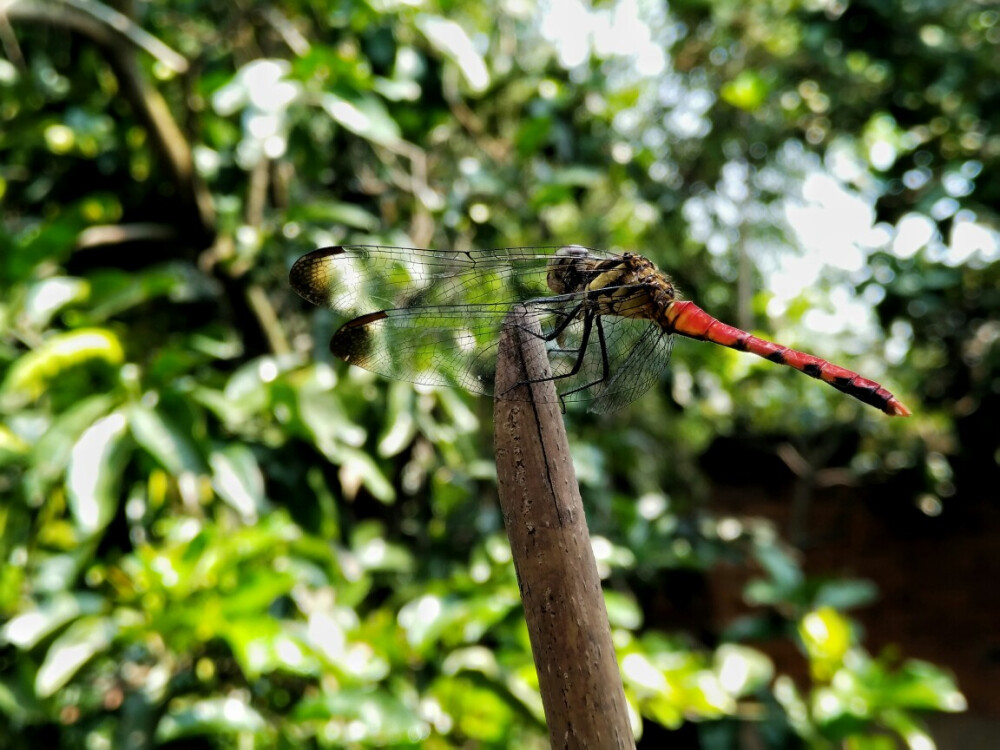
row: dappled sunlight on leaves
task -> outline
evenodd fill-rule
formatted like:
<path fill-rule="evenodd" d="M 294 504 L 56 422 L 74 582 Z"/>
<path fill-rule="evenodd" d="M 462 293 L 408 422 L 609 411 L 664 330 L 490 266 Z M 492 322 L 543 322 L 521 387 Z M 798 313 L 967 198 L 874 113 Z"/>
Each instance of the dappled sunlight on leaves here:
<path fill-rule="evenodd" d="M 55 3 L 39 28 L 18 2 L 5 9 L 0 80 L 0 573 L 0 716 L 24 742 L 95 748 L 143 745 L 546 748 L 544 717 L 490 453 L 491 403 L 457 390 L 390 382 L 335 360 L 326 343 L 344 320 L 300 304 L 286 284 L 291 261 L 313 248 L 351 242 L 464 249 L 573 242 L 647 254 L 700 306 L 758 335 L 817 353 L 883 382 L 915 411 L 911 419 L 890 421 L 828 387 L 759 358 L 687 340 L 641 403 L 598 417 L 569 405 L 565 418 L 636 734 L 692 723 L 704 747 L 734 747 L 744 731 L 775 747 L 932 748 L 923 713 L 964 711 L 967 700 L 945 667 L 867 648 L 852 609 L 881 606 L 874 581 L 811 573 L 814 548 L 743 508 L 743 501 L 843 487 L 859 505 L 876 496 L 891 528 L 904 505 L 941 536 L 996 487 L 1000 453 L 984 436 L 997 422 L 999 242 L 995 174 L 1000 147 L 991 91 L 1000 19 L 976 3 L 841 3 L 642 2 L 438 5 L 401 0 L 368 4 L 138 4 L 134 18 L 93 3 Z M 713 572 L 746 568 L 739 616 L 719 617 Z M 736 486 L 741 506 L 715 513 L 720 484 Z M 354 299 L 365 290 L 354 270 L 335 293 Z M 770 649 L 776 642 L 799 661 L 794 675 Z M 387 300 L 356 299 L 375 311 Z"/>

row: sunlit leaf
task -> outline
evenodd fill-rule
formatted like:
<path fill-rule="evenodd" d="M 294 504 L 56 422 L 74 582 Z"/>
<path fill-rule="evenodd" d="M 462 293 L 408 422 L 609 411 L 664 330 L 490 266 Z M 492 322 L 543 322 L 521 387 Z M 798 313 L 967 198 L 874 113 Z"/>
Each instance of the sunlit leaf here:
<path fill-rule="evenodd" d="M 416 434 L 417 428 L 413 415 L 413 388 L 406 383 L 392 383 L 389 388 L 388 409 L 386 423 L 389 429 L 380 438 L 377 449 L 380 456 L 387 457 L 396 455 L 409 446 Z"/>
<path fill-rule="evenodd" d="M 475 93 L 483 93 L 490 86 L 490 76 L 483 59 L 462 27 L 450 19 L 428 14 L 419 14 L 415 19 L 416 26 L 436 49 L 457 65 L 471 90 Z"/>
<path fill-rule="evenodd" d="M 252 522 L 258 515 L 266 510 L 266 503 L 264 495 L 264 479 L 254 453 L 245 445 L 233 443 L 211 453 L 209 457 L 209 462 L 212 472 L 214 490 L 248 522 Z"/>
<path fill-rule="evenodd" d="M 420 741 L 428 736 L 430 727 L 409 707 L 396 696 L 385 690 L 341 688 L 324 692 L 318 696 L 306 698 L 295 707 L 293 716 L 297 721 L 315 722 L 324 727 L 342 732 L 349 726 L 355 727 L 354 739 L 359 742 L 381 743 L 404 742 L 408 744 Z"/>
<path fill-rule="evenodd" d="M 33 446 L 31 460 L 31 467 L 25 479 L 25 486 L 34 501 L 40 503 L 50 490 L 52 485 L 63 478 L 73 449 L 83 432 L 111 410 L 116 401 L 111 395 L 98 394 L 83 398 L 53 420 L 49 427 Z"/>
<path fill-rule="evenodd" d="M 339 477 L 345 494 L 353 498 L 362 486 L 376 498 L 384 503 L 393 503 L 396 498 L 396 491 L 377 464 L 368 453 L 346 446 L 342 446 L 337 450 L 340 466 Z"/>
<path fill-rule="evenodd" d="M 129 410 L 128 419 L 131 432 L 137 443 L 147 451 L 159 462 L 161 466 L 175 476 L 179 476 L 184 473 L 201 474 L 205 472 L 205 464 L 202 456 L 188 435 L 182 432 L 161 410 L 134 403 Z"/>
<path fill-rule="evenodd" d="M 30 446 L 8 427 L 4 424 L 0 424 L 0 466 L 13 459 L 26 455 L 30 452 Z"/>
<path fill-rule="evenodd" d="M 715 665 L 720 684 L 730 694 L 736 696 L 747 695 L 765 686 L 772 679 L 774 667 L 770 659 L 764 654 L 757 650 L 735 644 L 721 644 L 715 652 Z"/>
<path fill-rule="evenodd" d="M 375 77 L 373 81 L 373 89 L 382 96 L 387 99 L 393 101 L 417 101 L 421 94 L 422 89 L 419 83 L 412 80 L 394 79 L 389 79 L 381 77 Z"/>
<path fill-rule="evenodd" d="M 194 702 L 180 701 L 173 703 L 158 724 L 156 730 L 156 738 L 158 742 L 172 742 L 188 737 L 204 735 L 222 735 L 261 731 L 267 726 L 266 721 L 253 707 L 236 697 L 202 699 Z"/>
<path fill-rule="evenodd" d="M 400 132 L 397 124 L 389 115 L 381 101 L 371 95 L 342 92 L 338 94 L 330 92 L 323 95 L 321 102 L 324 109 L 334 120 L 348 130 L 379 145 L 394 146 L 400 142 Z"/>
<path fill-rule="evenodd" d="M 102 598 L 95 594 L 71 594 L 67 592 L 60 592 L 31 611 L 27 611 L 13 618 L 5 624 L 1 632 L 4 640 L 22 649 L 31 649 L 43 639 L 67 623 L 84 614 L 95 614 L 101 610 L 103 602 Z"/>
<path fill-rule="evenodd" d="M 431 690 L 446 711 L 456 719 L 460 731 L 466 736 L 483 743 L 495 743 L 501 741 L 512 718 L 512 708 L 497 691 L 466 678 L 458 677 L 437 680 Z"/>
<path fill-rule="evenodd" d="M 303 642 L 284 631 L 279 622 L 269 618 L 248 618 L 228 624 L 224 629 L 224 636 L 231 646 L 244 673 L 251 680 L 269 672 L 282 671 L 294 674 L 309 675 L 317 673 L 319 665 L 311 651 Z"/>
<path fill-rule="evenodd" d="M 27 324 L 36 327 L 47 326 L 54 315 L 69 304 L 86 299 L 89 294 L 90 286 L 88 282 L 79 278 L 62 276 L 43 279 L 30 286 L 25 300 L 23 313 Z"/>
<path fill-rule="evenodd" d="M 769 86 L 763 77 L 757 72 L 753 70 L 743 70 L 733 80 L 723 84 L 720 91 L 721 97 L 728 103 L 737 108 L 750 112 L 756 111 L 766 100 L 769 93 Z"/>
<path fill-rule="evenodd" d="M 78 526 L 84 534 L 91 535 L 103 529 L 116 513 L 121 475 L 131 450 L 131 444 L 126 439 L 128 422 L 124 411 L 116 411 L 100 419 L 85 431 L 74 445 L 69 458 L 66 475 L 67 498 L 69 507 Z"/>
<path fill-rule="evenodd" d="M 800 621 L 798 631 L 810 660 L 810 665 L 815 678 L 828 681 L 839 667 L 852 644 L 851 628 L 848 620 L 831 607 L 823 607 L 808 614 Z"/>
<path fill-rule="evenodd" d="M 0 389 L 0 408 L 12 410 L 36 399 L 44 393 L 51 383 L 69 369 L 95 361 L 110 365 L 119 365 L 124 359 L 124 353 L 118 337 L 109 330 L 92 328 L 76 330 L 55 335 L 45 341 L 42 345 L 19 358 L 10 369 Z"/>
<path fill-rule="evenodd" d="M 35 681 L 35 689 L 39 696 L 46 697 L 51 696 L 68 682 L 91 658 L 107 649 L 116 633 L 116 627 L 110 619 L 105 617 L 87 616 L 76 621 L 51 644 L 39 669 Z"/>
<path fill-rule="evenodd" d="M 613 627 L 621 627 L 630 630 L 635 630 L 639 628 L 642 622 L 642 612 L 634 598 L 615 591 L 605 590 L 604 595 L 609 621 Z"/>

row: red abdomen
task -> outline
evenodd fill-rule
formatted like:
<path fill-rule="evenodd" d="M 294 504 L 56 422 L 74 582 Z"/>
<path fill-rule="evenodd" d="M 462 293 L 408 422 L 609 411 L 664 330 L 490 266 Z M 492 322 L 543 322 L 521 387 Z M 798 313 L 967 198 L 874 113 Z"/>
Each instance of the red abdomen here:
<path fill-rule="evenodd" d="M 698 340 L 708 341 L 738 350 L 750 352 L 776 363 L 790 366 L 810 376 L 826 382 L 839 390 L 881 410 L 891 416 L 910 416 L 910 411 L 893 394 L 877 383 L 813 355 L 792 349 L 755 337 L 747 332 L 719 321 L 689 301 L 675 301 L 667 308 L 665 320 L 658 321 L 665 330 Z"/>

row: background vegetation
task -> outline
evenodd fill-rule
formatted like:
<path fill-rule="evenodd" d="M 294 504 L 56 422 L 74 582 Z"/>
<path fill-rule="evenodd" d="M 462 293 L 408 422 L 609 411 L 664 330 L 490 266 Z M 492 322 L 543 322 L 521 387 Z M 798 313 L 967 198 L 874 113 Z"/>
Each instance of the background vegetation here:
<path fill-rule="evenodd" d="M 758 464 L 743 474 L 743 493 L 775 492 L 792 470 L 814 483 L 820 474 L 932 521 L 973 500 L 996 503 L 1000 366 L 999 182 L 991 179 L 1000 158 L 1000 12 L 978 2 L 851 0 L 539 2 L 121 2 L 16 0 L 0 4 L 0 621 L 0 747 L 297 746 L 545 747 L 534 671 L 495 493 L 489 401 L 383 380 L 331 360 L 325 344 L 338 320 L 297 300 L 285 283 L 290 263 L 313 247 L 351 241 L 456 248 L 563 243 L 640 250 L 674 275 L 679 286 L 717 316 L 836 360 L 888 385 L 915 413 L 893 421 L 805 377 L 729 351 L 681 341 L 659 388 L 626 411 L 598 418 L 573 409 L 566 415 L 637 733 L 653 746 L 669 731 L 688 746 L 728 748 L 752 734 L 767 747 L 931 747 L 920 712 L 961 710 L 966 703 L 946 667 L 870 650 L 848 610 L 876 599 L 870 582 L 805 576 L 802 526 L 780 531 L 763 519 L 713 512 L 711 475 L 727 474 L 751 446 L 786 463 L 777 479 Z M 754 571 L 744 596 L 753 614 L 721 624 L 673 599 L 678 575 L 701 578 L 724 562 Z M 794 643 L 804 667 L 793 676 L 771 661 L 762 642 Z"/>

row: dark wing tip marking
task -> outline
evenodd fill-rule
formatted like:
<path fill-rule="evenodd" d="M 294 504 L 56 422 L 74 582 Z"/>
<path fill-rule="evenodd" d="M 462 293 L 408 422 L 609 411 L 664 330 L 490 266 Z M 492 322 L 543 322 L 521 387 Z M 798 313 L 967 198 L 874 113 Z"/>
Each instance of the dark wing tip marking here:
<path fill-rule="evenodd" d="M 386 312 L 380 311 L 356 318 L 346 323 L 335 333 L 330 342 L 330 351 L 337 357 L 349 363 L 364 367 L 372 353 L 373 331 L 368 326 L 372 323 L 387 318 Z"/>
<path fill-rule="evenodd" d="M 315 250 L 299 258 L 293 265 L 289 272 L 289 283 L 295 292 L 308 301 L 319 306 L 323 306 L 328 298 L 329 292 L 325 283 L 329 278 L 322 263 L 328 257 L 344 253 L 345 249 L 341 246 L 332 246 Z"/>
<path fill-rule="evenodd" d="M 324 258 L 333 255 L 343 254 L 346 250 L 346 246 L 326 246 L 328 247 L 319 248 L 303 256 L 300 260 L 304 260 L 308 258 Z"/>

